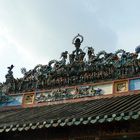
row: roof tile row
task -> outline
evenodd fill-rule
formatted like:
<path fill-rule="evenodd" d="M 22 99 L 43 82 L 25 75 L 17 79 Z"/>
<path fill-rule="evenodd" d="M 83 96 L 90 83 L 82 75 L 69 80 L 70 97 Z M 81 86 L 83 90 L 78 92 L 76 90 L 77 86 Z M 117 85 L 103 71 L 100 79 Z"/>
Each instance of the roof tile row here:
<path fill-rule="evenodd" d="M 70 103 L 54 105 L 44 106 L 29 108 L 17 108 L 10 110 L 0 110 L 0 132 L 6 132 L 19 130 L 18 131 L 33 129 L 33 130 L 38 128 L 40 129 L 44 127 L 48 128 L 50 127 L 65 126 L 78 125 L 82 124 L 86 125 L 87 124 L 91 124 L 107 122 L 118 121 L 123 120 L 138 119 L 140 115 L 140 94 L 135 94 L 133 95 L 129 95 L 117 97 L 106 98 L 93 100 L 89 101 L 85 101 L 74 103 Z"/>

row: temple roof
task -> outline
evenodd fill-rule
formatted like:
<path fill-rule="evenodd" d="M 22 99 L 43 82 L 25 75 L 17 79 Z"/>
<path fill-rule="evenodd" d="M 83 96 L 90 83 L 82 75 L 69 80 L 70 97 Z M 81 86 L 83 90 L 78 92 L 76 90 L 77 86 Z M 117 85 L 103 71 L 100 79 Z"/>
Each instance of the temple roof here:
<path fill-rule="evenodd" d="M 79 33 L 73 40 L 72 43 L 76 49 L 71 53 L 67 51 L 61 53 L 61 60 L 52 60 L 47 63 L 49 64 L 43 65 L 39 64 L 27 72 L 26 68 L 22 68 L 23 78 L 14 78 L 12 69 L 14 68 L 14 64 L 8 67 L 8 72 L 5 76 L 6 82 L 0 84 L 0 132 L 19 131 L 33 129 L 37 129 L 53 127 L 59 127 L 75 125 L 92 124 L 124 120 L 138 119 L 140 114 L 140 91 L 140 60 L 139 56 L 140 50 L 140 45 L 136 48 L 135 52 L 131 53 L 120 49 L 113 53 L 108 53 L 105 51 L 101 51 L 97 54 L 94 53 L 94 49 L 91 47 L 86 47 L 82 50 L 80 47 L 84 39 Z"/>
<path fill-rule="evenodd" d="M 69 103 L 53 105 L 44 106 L 40 106 L 28 108 L 20 108 L 6 109 L 8 110 L 1 108 L 0 111 L 0 132 L 19 131 L 33 129 L 37 129 L 53 127 L 59 127 L 76 125 L 89 124 L 94 124 L 99 123 L 116 121 L 125 120 L 138 119 L 140 115 L 140 94 L 135 94 L 131 95 L 127 95 L 114 97 L 109 97 L 87 101 L 83 101 L 74 103 Z"/>

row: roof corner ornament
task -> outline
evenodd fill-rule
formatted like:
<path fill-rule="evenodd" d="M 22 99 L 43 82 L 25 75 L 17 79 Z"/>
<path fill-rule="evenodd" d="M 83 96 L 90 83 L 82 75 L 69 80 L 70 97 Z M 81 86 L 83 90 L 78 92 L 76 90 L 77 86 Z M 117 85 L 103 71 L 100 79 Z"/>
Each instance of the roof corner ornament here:
<path fill-rule="evenodd" d="M 15 79 L 14 78 L 12 69 L 14 68 L 14 65 L 10 65 L 12 66 L 6 67 L 8 68 L 8 72 L 5 76 L 6 80 L 5 85 L 2 87 L 6 89 L 5 90 L 7 93 L 11 91 L 14 91 L 14 81 Z"/>
<path fill-rule="evenodd" d="M 14 78 L 13 75 L 13 71 L 12 70 L 14 67 L 14 65 L 12 65 L 6 68 L 8 68 L 8 74 L 5 75 L 6 81 L 7 83 L 11 82 Z"/>

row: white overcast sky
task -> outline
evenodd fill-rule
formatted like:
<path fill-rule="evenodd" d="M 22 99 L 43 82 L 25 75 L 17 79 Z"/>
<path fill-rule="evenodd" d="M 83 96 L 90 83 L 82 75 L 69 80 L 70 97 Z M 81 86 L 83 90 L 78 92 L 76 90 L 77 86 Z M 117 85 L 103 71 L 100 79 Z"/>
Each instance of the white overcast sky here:
<path fill-rule="evenodd" d="M 7 72 L 7 66 L 14 65 L 14 77 L 20 77 L 21 75 L 20 68 L 25 67 L 27 68 L 27 70 L 34 68 L 38 64 L 47 64 L 49 60 L 55 59 L 59 59 L 62 52 L 67 50 L 70 54 L 75 47 L 71 44 L 73 37 L 79 33 L 84 36 L 84 41 L 81 47 L 90 46 L 94 47 L 96 53 L 102 50 L 106 50 L 108 52 L 114 52 L 118 49 L 124 49 L 133 52 L 136 46 L 140 45 L 140 0 L 0 0 L 0 81 L 6 81 L 4 76 Z"/>

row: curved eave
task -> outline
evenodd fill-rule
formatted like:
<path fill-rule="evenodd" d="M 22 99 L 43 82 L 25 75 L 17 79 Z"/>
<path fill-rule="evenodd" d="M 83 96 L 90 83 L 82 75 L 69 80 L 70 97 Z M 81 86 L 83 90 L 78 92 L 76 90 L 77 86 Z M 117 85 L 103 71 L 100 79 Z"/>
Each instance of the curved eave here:
<path fill-rule="evenodd" d="M 139 119 L 140 115 L 140 111 L 136 112 L 131 112 L 115 114 L 100 116 L 88 117 L 84 118 L 80 117 L 82 118 L 76 118 L 60 120 L 61 119 L 55 120 L 45 121 L 41 122 L 37 122 L 32 124 L 32 123 L 24 124 L 20 125 L 22 124 L 11 125 L 9 126 L 3 125 L 5 126 L 0 127 L 0 133 L 4 132 L 15 131 L 22 131 L 26 130 L 25 131 L 38 129 L 54 127 L 59 127 L 70 126 L 74 126 L 91 124 L 95 125 L 94 124 L 107 122 L 109 123 L 115 121 L 121 121 L 134 120 Z"/>
<path fill-rule="evenodd" d="M 0 112 L 0 133 L 4 132 L 15 131 L 26 131 L 30 130 L 46 128 L 55 127 L 61 127 L 68 126 L 66 127 L 74 126 L 91 124 L 92 125 L 104 123 L 110 123 L 116 121 L 123 121 L 134 120 L 139 119 L 140 115 L 140 94 L 133 94 L 135 95 L 118 96 L 116 97 L 97 99 L 89 101 L 85 101 L 72 103 L 66 103 L 54 105 L 42 106 L 27 108 L 17 108 L 9 110 L 5 110 L 1 109 Z"/>

